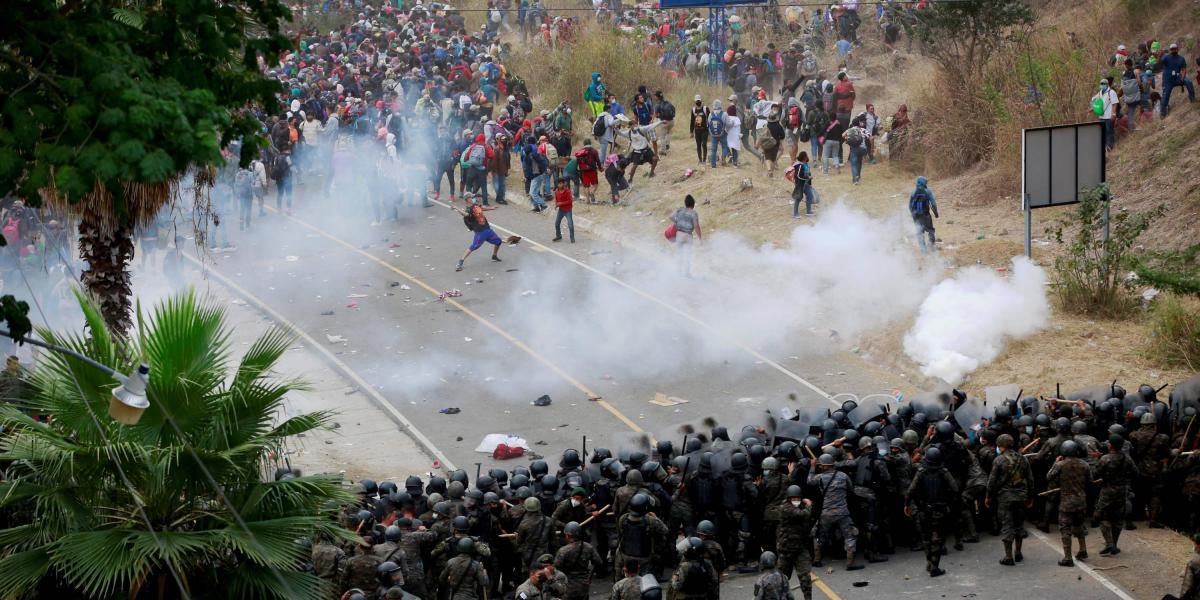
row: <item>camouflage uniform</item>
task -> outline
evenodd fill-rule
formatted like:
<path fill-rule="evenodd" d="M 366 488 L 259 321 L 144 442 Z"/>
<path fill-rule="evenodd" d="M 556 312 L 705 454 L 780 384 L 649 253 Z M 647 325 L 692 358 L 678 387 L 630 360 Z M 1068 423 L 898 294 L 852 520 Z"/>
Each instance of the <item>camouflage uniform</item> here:
<path fill-rule="evenodd" d="M 671 586 L 674 600 L 704 600 L 712 597 L 719 586 L 719 580 L 716 570 L 708 560 L 701 558 L 696 558 L 682 560 L 672 576 Z"/>
<path fill-rule="evenodd" d="M 372 590 L 377 587 L 379 580 L 377 568 L 383 562 L 378 556 L 366 551 L 351 558 L 345 562 L 345 567 L 341 579 L 341 590 L 356 588 L 363 590 Z"/>
<path fill-rule="evenodd" d="M 779 469 L 774 471 L 763 473 L 761 495 L 764 508 L 761 540 L 763 549 L 774 552 L 776 551 L 776 532 L 780 522 L 779 509 L 781 503 L 788 501 L 785 495 L 787 486 L 787 473 Z"/>
<path fill-rule="evenodd" d="M 1116 546 L 1124 523 L 1126 503 L 1129 495 L 1129 486 L 1137 475 L 1137 469 L 1132 459 L 1123 452 L 1109 452 L 1102 456 L 1096 464 L 1094 474 L 1097 479 L 1102 481 L 1100 490 L 1095 503 L 1094 519 L 1100 521 L 1100 530 L 1107 545 Z"/>
<path fill-rule="evenodd" d="M 787 498 L 779 506 L 780 521 L 776 543 L 778 550 L 778 570 L 784 575 L 785 582 L 789 582 L 794 569 L 799 581 L 803 597 L 807 600 L 812 598 L 812 581 L 811 576 L 812 558 L 810 553 L 812 522 L 811 509 L 803 504 L 797 507 L 792 505 Z"/>
<path fill-rule="evenodd" d="M 609 597 L 610 600 L 641 600 L 642 596 L 641 591 L 641 584 L 640 577 L 636 576 L 621 578 L 613 587 Z"/>
<path fill-rule="evenodd" d="M 845 549 L 848 554 L 855 552 L 858 532 L 851 518 L 848 502 L 848 495 L 852 488 L 852 483 L 848 475 L 839 471 L 832 470 L 821 473 L 809 474 L 808 485 L 816 489 L 822 495 L 822 508 L 818 522 L 814 527 L 813 534 L 815 554 L 819 556 L 821 544 L 832 537 L 833 528 L 839 528 L 843 537 Z"/>
<path fill-rule="evenodd" d="M 445 570 L 440 574 L 439 581 L 447 600 L 476 600 L 485 595 L 489 586 L 489 582 L 484 565 L 472 556 L 464 554 L 450 559 Z"/>
<path fill-rule="evenodd" d="M 702 537 L 704 546 L 703 551 L 704 556 L 714 567 L 718 573 L 722 572 L 727 568 L 728 564 L 722 546 L 715 540 Z"/>
<path fill-rule="evenodd" d="M 987 484 L 987 491 L 1000 520 L 1001 536 L 1003 541 L 1012 542 L 1024 537 L 1023 525 L 1025 518 L 1026 502 L 1033 498 L 1033 476 L 1029 461 L 1016 450 L 1009 448 L 993 461 Z"/>
<path fill-rule="evenodd" d="M 1137 484 L 1134 489 L 1139 506 L 1146 506 L 1151 524 L 1157 524 L 1161 506 L 1163 460 L 1167 458 L 1169 450 L 1169 437 L 1157 432 L 1156 424 L 1143 425 L 1130 436 L 1132 451 L 1139 473 Z"/>
<path fill-rule="evenodd" d="M 906 493 L 907 502 L 916 514 L 925 550 L 928 571 L 932 572 L 940 568 L 940 557 L 946 553 L 945 544 L 946 535 L 954 521 L 954 504 L 960 499 L 959 495 L 960 491 L 954 477 L 945 469 L 940 467 L 934 468 L 925 466 L 917 471 Z"/>
<path fill-rule="evenodd" d="M 336 582 L 340 579 L 339 574 L 342 568 L 345 557 L 344 551 L 330 542 L 321 542 L 313 546 L 312 553 L 312 561 L 316 575 L 327 581 Z"/>
<path fill-rule="evenodd" d="M 655 516 L 651 515 L 640 516 L 632 513 L 627 513 L 620 518 L 618 525 L 618 544 L 616 558 L 613 562 L 616 569 L 621 569 L 625 561 L 629 559 L 639 561 L 639 575 L 650 572 L 655 552 L 660 543 L 668 534 L 668 530 L 665 524 Z"/>
<path fill-rule="evenodd" d="M 564 600 L 584 600 L 588 598 L 593 573 L 602 573 L 605 565 L 596 551 L 589 543 L 581 541 L 574 541 L 558 550 L 554 563 L 559 572 L 565 574 L 567 578 L 566 592 L 563 596 Z"/>
<path fill-rule="evenodd" d="M 554 520 L 539 513 L 527 512 L 516 532 L 516 545 L 522 561 L 522 568 L 528 568 L 541 555 L 552 551 L 552 541 L 556 533 Z"/>
<path fill-rule="evenodd" d="M 1087 505 L 1086 493 L 1087 485 L 1091 479 L 1090 469 L 1084 461 L 1076 457 L 1065 457 L 1055 463 L 1047 474 L 1048 485 L 1057 485 L 1059 501 L 1058 523 L 1064 549 L 1064 561 L 1070 562 L 1071 556 L 1070 547 L 1072 536 L 1081 540 L 1087 536 L 1085 517 Z"/>
<path fill-rule="evenodd" d="M 1185 567 L 1182 577 L 1181 589 L 1179 600 L 1200 600 L 1200 554 L 1195 554 Z"/>
<path fill-rule="evenodd" d="M 404 552 L 403 560 L 401 564 L 405 578 L 404 590 L 419 597 L 424 598 L 428 596 L 425 573 L 425 566 L 422 559 L 422 549 L 432 547 L 437 539 L 436 534 L 430 531 L 411 531 L 403 534 L 399 545 Z"/>
<path fill-rule="evenodd" d="M 515 600 L 540 600 L 544 597 L 539 585 L 534 583 L 531 579 L 527 579 L 517 587 L 514 593 Z"/>
<path fill-rule="evenodd" d="M 754 587 L 754 596 L 755 600 L 792 600 L 793 596 L 790 590 L 789 583 L 789 578 L 785 576 L 777 570 L 772 569 L 763 573 L 757 580 Z"/>

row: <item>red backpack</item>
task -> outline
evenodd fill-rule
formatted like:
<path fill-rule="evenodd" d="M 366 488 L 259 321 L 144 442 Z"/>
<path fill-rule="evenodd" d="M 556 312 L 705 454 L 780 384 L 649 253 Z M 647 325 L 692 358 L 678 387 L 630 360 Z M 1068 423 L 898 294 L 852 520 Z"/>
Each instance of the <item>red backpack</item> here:
<path fill-rule="evenodd" d="M 790 129 L 797 129 L 801 126 L 802 120 L 801 109 L 797 106 L 791 106 L 788 108 L 787 119 L 787 127 Z"/>
<path fill-rule="evenodd" d="M 578 169 L 581 171 L 591 171 L 596 170 L 597 166 L 594 164 L 592 153 L 586 148 L 582 148 L 574 152 L 574 155 L 577 160 Z"/>

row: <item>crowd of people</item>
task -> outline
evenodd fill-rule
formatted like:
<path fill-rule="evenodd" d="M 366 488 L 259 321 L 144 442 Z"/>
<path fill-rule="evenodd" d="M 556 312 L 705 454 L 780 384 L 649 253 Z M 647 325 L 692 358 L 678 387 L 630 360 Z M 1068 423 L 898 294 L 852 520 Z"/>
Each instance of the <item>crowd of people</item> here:
<path fill-rule="evenodd" d="M 393 482 L 359 481 L 353 486 L 358 498 L 338 513 L 353 540 L 313 539 L 310 570 L 332 582 L 345 600 L 410 597 L 459 600 L 490 597 L 585 599 L 594 585 L 611 586 L 611 599 L 634 599 L 661 586 L 671 598 L 718 599 L 721 583 L 731 571 L 759 572 L 755 598 L 788 599 L 794 576 L 805 599 L 812 597 L 811 569 L 843 562 L 846 570 L 857 570 L 907 550 L 923 552 L 929 577 L 943 575 L 942 556 L 995 535 L 999 564 L 1014 567 L 1024 562 L 1023 545 L 1031 527 L 1058 533 L 1063 549 L 1057 564 L 1068 568 L 1091 554 L 1120 555 L 1122 532 L 1142 526 L 1169 527 L 1195 533 L 1200 525 L 1200 430 L 1196 427 L 1197 381 L 1178 386 L 1167 402 L 1148 384 L 1129 392 L 1115 385 L 1060 397 L 1007 399 L 991 406 L 956 390 L 900 402 L 892 413 L 882 404 L 849 400 L 836 409 L 779 410 L 759 424 L 732 431 L 720 426 L 643 447 L 563 451 L 555 466 L 541 459 L 510 469 L 494 468 L 471 476 L 462 470 Z M 1197 581 L 1185 578 L 1180 598 L 1195 598 Z M 1088 546 L 1089 529 L 1098 527 L 1102 541 Z M 1194 578 L 1200 557 L 1188 566 Z"/>
<path fill-rule="evenodd" d="M 1093 113 L 1104 125 L 1106 147 L 1111 150 L 1116 142 L 1117 133 L 1126 133 L 1136 130 L 1142 123 L 1150 121 L 1156 116 L 1164 118 L 1169 114 L 1170 100 L 1177 87 L 1186 91 L 1190 102 L 1196 101 L 1193 77 L 1188 76 L 1187 59 L 1179 53 L 1179 44 L 1171 43 L 1164 49 L 1162 41 L 1150 40 L 1137 44 L 1136 50 L 1131 53 L 1124 44 L 1119 44 L 1108 62 L 1109 68 L 1119 72 L 1119 76 L 1105 76 L 1100 80 L 1098 93 L 1091 100 Z M 1196 68 L 1200 70 L 1200 57 L 1196 57 Z"/>

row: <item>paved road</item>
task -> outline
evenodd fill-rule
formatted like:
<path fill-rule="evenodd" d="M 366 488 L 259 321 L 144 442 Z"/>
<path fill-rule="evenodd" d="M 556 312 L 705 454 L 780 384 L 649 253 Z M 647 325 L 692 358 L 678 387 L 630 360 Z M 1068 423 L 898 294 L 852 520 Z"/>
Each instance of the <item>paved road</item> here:
<path fill-rule="evenodd" d="M 471 256 L 463 273 L 453 268 L 470 236 L 459 216 L 442 206 L 406 209 L 399 223 L 367 228 L 364 216 L 330 206 L 307 206 L 289 216 L 273 213 L 259 219 L 249 232 L 234 236 L 239 250 L 208 258 L 214 276 L 307 334 L 397 410 L 448 462 L 466 468 L 493 462 L 473 449 L 488 432 L 523 436 L 553 463 L 564 448 L 604 445 L 616 450 L 653 437 L 681 441 L 680 425 L 712 420 L 732 427 L 762 421 L 763 410 L 785 406 L 832 406 L 829 393 L 849 392 L 861 396 L 888 391 L 897 383 L 846 355 L 819 351 L 829 343 L 825 335 L 798 332 L 784 345 L 761 349 L 746 343 L 738 329 L 739 309 L 729 279 L 682 278 L 672 262 L 577 235 L 579 244 L 551 243 L 552 218 L 509 207 L 488 214 L 495 225 L 527 237 L 520 245 L 501 249 L 502 263 L 489 262 L 486 248 Z M 1117 598 L 1096 573 L 1053 566 L 1058 554 L 1049 544 L 1030 539 L 1025 566 L 1009 570 L 997 564 L 998 542 L 952 554 L 943 562 L 950 575 L 932 581 L 924 574 L 921 553 L 902 553 L 889 562 L 849 574 L 835 561 L 832 572 L 817 571 L 830 598 L 907 597 L 1030 598 Z M 752 578 L 733 577 L 723 585 L 728 597 L 747 598 Z M 658 393 L 688 400 L 667 408 L 649 403 Z M 544 393 L 553 399 L 551 406 L 537 408 L 530 403 Z M 439 301 L 438 292 L 458 288 L 463 296 Z M 458 415 L 439 414 L 448 406 L 462 409 Z"/>

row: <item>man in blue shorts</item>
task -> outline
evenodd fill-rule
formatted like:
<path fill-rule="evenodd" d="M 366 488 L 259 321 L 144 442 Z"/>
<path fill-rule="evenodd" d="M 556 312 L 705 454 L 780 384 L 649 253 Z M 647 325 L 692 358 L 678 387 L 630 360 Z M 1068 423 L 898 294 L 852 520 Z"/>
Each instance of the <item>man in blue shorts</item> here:
<path fill-rule="evenodd" d="M 494 247 L 491 259 L 496 262 L 502 261 L 497 255 L 503 240 L 491 229 L 487 219 L 484 215 L 484 211 L 494 210 L 495 207 L 486 207 L 480 205 L 475 195 L 469 192 L 463 192 L 463 199 L 469 204 L 466 212 L 451 205 L 453 210 L 463 215 L 465 224 L 473 231 L 473 239 L 469 247 L 457 264 L 456 271 L 462 271 L 466 260 L 472 252 L 478 249 L 485 243 L 491 243 Z"/>

